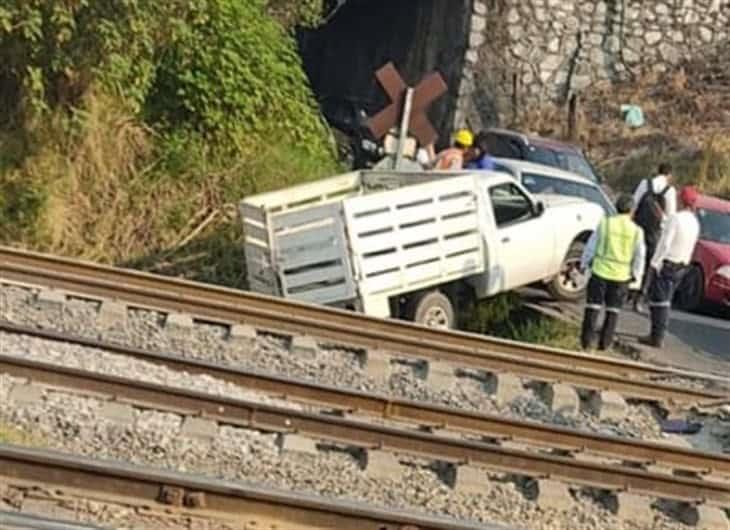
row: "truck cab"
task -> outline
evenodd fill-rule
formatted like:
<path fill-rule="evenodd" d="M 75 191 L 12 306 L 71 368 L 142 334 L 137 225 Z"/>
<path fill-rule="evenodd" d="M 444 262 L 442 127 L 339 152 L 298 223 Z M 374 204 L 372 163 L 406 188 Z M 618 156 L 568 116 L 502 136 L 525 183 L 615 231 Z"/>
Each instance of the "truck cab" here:
<path fill-rule="evenodd" d="M 489 296 L 533 283 L 544 284 L 557 299 L 574 300 L 583 295 L 586 280 L 578 272 L 583 247 L 604 214 L 600 208 L 581 199 L 556 195 L 533 196 L 519 183 L 504 174 L 486 172 L 480 179 L 485 201 L 484 211 L 491 216 L 482 232 L 488 236 L 487 246 L 491 251 L 488 262 L 487 286 L 478 290 L 478 298 Z"/>

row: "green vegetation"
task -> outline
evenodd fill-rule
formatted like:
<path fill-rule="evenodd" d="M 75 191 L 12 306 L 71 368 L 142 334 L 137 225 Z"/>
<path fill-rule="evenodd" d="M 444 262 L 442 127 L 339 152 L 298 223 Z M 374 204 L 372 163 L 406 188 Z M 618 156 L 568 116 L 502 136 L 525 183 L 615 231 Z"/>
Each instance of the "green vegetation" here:
<path fill-rule="evenodd" d="M 464 326 L 466 330 L 507 339 L 572 350 L 579 349 L 578 330 L 576 326 L 547 317 L 523 306 L 519 295 L 512 293 L 505 293 L 492 298 L 478 302 L 468 312 L 464 319 Z"/>
<path fill-rule="evenodd" d="M 122 263 L 232 285 L 240 284 L 243 270 L 235 203 L 244 195 L 330 174 L 337 170 L 329 134 L 316 108 L 289 29 L 298 24 L 316 24 L 322 0 L 172 0 L 168 2 L 147 2 L 140 0 L 9 0 L 0 7 L 0 242 L 105 262 Z"/>
<path fill-rule="evenodd" d="M 0 443 L 30 446 L 36 446 L 41 444 L 38 438 L 16 428 L 0 423 Z"/>
<path fill-rule="evenodd" d="M 705 193 L 730 199 L 730 139 L 717 136 L 710 139 L 705 146 L 697 150 L 679 150 L 666 148 L 659 150 L 639 150 L 627 158 L 621 163 L 608 167 L 607 176 L 608 180 L 620 189 L 632 190 L 643 179 L 655 175 L 660 162 L 666 161 L 672 164 L 678 184 L 695 184 Z"/>

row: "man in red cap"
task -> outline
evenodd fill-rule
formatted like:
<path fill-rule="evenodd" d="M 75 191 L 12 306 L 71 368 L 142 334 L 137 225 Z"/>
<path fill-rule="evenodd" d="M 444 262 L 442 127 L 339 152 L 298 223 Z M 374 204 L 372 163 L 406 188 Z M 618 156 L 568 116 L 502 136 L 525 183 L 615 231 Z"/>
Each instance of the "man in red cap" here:
<path fill-rule="evenodd" d="M 674 291 L 682 276 L 686 271 L 699 236 L 700 228 L 695 212 L 695 206 L 698 196 L 696 188 L 689 186 L 682 188 L 679 196 L 680 210 L 669 218 L 660 238 L 650 264 L 654 271 L 653 278 L 649 287 L 649 302 L 651 317 L 651 335 L 639 339 L 640 343 L 656 347 L 661 347 L 666 334 Z"/>

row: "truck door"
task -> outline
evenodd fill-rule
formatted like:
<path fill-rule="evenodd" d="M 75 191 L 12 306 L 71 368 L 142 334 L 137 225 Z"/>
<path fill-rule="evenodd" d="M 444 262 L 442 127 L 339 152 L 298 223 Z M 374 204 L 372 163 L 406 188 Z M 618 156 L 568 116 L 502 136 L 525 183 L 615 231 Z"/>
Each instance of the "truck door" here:
<path fill-rule="evenodd" d="M 490 272 L 500 278 L 501 290 L 507 290 L 537 281 L 550 275 L 549 266 L 552 262 L 554 245 L 552 234 L 555 228 L 546 226 L 539 212 L 535 210 L 532 200 L 514 183 L 500 183 L 489 187 L 488 191 L 497 231 L 496 244 L 496 258 L 493 262 Z"/>

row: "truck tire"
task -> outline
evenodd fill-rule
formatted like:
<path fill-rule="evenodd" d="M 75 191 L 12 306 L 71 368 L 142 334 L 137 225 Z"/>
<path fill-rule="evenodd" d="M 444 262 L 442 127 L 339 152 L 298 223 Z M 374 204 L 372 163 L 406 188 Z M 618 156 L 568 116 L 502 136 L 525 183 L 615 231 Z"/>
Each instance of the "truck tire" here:
<path fill-rule="evenodd" d="M 423 293 L 414 297 L 409 304 L 408 318 L 414 322 L 425 326 L 440 329 L 453 329 L 455 326 L 455 311 L 449 298 L 444 294 L 437 290 Z"/>
<path fill-rule="evenodd" d="M 555 277 L 548 282 L 547 287 L 548 292 L 556 299 L 560 301 L 576 301 L 583 297 L 587 286 L 587 281 L 577 281 L 572 277 L 571 273 L 578 270 L 585 243 L 576 239 L 570 246 L 561 264 L 560 271 Z"/>

